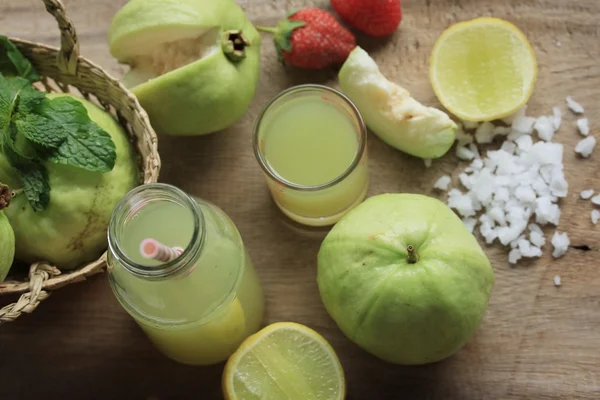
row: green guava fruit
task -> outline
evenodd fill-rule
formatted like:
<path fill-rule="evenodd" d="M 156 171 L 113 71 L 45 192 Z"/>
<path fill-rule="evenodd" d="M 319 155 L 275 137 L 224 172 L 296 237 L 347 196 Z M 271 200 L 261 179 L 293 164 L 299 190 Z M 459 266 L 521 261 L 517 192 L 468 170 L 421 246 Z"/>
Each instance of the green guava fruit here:
<path fill-rule="evenodd" d="M 71 269 L 77 267 L 98 257 L 107 246 L 106 232 L 110 216 L 115 205 L 124 195 L 138 184 L 137 156 L 123 128 L 111 115 L 85 99 L 65 94 L 48 94 L 49 99 L 60 96 L 70 96 L 82 103 L 87 110 L 90 119 L 110 134 L 116 148 L 116 160 L 113 170 L 107 173 L 93 172 L 66 165 L 45 162 L 51 188 L 49 205 L 45 210 L 34 212 L 24 195 L 17 195 L 5 211 L 14 231 L 16 242 L 16 258 L 28 262 L 46 261 L 62 269 Z M 14 189 L 19 187 L 19 181 L 4 155 L 0 153 L 0 181 L 7 184 Z"/>
<path fill-rule="evenodd" d="M 346 336 L 368 352 L 388 362 L 406 365 L 418 365 L 439 361 L 452 355 L 468 342 L 481 323 L 494 283 L 494 274 L 490 263 L 477 241 L 464 224 L 443 202 L 427 196 L 414 194 L 384 194 L 370 198 L 351 211 L 337 223 L 324 239 L 318 255 L 318 285 L 322 300 L 329 314 Z"/>
<path fill-rule="evenodd" d="M 157 132 L 172 135 L 202 135 L 225 129 L 243 117 L 255 95 L 260 71 L 260 35 L 234 0 L 129 0 L 114 17 L 109 32 L 110 52 L 119 62 L 130 65 L 130 71 L 123 77 L 123 82 L 135 95 L 150 117 L 151 123 Z"/>
<path fill-rule="evenodd" d="M 15 248 L 15 239 L 13 230 L 7 218 L 2 210 L 6 209 L 11 200 L 11 195 L 7 185 L 0 183 L 0 283 L 4 281 L 11 267 L 14 260 Z"/>
<path fill-rule="evenodd" d="M 362 115 L 367 125 L 377 136 L 392 147 L 414 156 L 427 159 L 434 159 L 443 156 L 452 146 L 456 138 L 457 124 L 445 113 L 433 107 L 426 107 L 413 98 L 406 89 L 388 80 L 380 71 L 374 60 L 361 47 L 356 47 L 343 65 L 338 76 L 342 91 L 354 102 Z"/>

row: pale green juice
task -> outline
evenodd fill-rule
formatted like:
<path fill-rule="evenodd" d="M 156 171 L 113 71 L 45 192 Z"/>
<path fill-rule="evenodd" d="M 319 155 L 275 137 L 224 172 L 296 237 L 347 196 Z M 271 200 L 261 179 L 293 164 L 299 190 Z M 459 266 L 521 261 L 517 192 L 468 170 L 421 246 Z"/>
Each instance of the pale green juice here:
<path fill-rule="evenodd" d="M 143 279 L 129 273 L 118 263 L 111 268 L 111 282 L 118 298 L 153 342 L 157 348 L 170 357 L 182 363 L 201 365 L 218 363 L 225 360 L 245 338 L 257 330 L 262 319 L 264 303 L 262 290 L 251 261 L 232 222 L 223 214 L 215 213 L 211 205 L 199 204 L 204 215 L 206 235 L 200 257 L 193 268 L 180 276 L 157 280 Z M 159 262 L 146 260 L 139 253 L 139 245 L 143 239 L 151 237 L 169 246 L 187 248 L 194 227 L 188 210 L 175 202 L 162 202 L 146 205 L 125 225 L 121 245 L 125 253 L 132 261 L 144 265 L 159 265 Z"/>
<path fill-rule="evenodd" d="M 305 187 L 314 187 L 338 181 L 329 187 L 318 190 L 294 190 L 272 179 L 268 179 L 269 186 L 276 202 L 287 215 L 301 223 L 319 225 L 332 222 L 364 198 L 368 185 L 368 170 L 365 152 L 360 162 L 348 176 L 340 179 L 351 167 L 359 152 L 360 140 L 359 128 L 348 109 L 323 96 L 315 94 L 294 98 L 272 108 L 263 118 L 259 134 L 262 155 L 269 169 L 284 182 Z"/>

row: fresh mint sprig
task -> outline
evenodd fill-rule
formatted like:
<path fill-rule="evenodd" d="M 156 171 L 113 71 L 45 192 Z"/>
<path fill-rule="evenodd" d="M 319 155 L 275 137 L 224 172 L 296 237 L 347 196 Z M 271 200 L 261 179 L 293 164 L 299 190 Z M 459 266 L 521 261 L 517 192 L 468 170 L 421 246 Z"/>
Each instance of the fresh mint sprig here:
<path fill-rule="evenodd" d="M 44 210 L 49 203 L 51 189 L 44 161 L 66 165 L 89 171 L 104 173 L 111 171 L 114 167 L 116 156 L 116 147 L 110 135 L 90 119 L 87 111 L 81 102 L 69 97 L 59 97 L 50 99 L 32 86 L 32 82 L 39 80 L 39 76 L 31 64 L 6 37 L 0 35 L 0 149 L 11 165 L 16 170 L 24 192 L 32 208 L 36 211 Z"/>

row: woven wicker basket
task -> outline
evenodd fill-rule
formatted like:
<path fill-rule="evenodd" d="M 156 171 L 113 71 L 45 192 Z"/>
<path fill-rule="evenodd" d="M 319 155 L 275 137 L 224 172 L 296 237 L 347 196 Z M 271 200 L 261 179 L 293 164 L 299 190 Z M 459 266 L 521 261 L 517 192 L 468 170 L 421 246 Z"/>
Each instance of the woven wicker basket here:
<path fill-rule="evenodd" d="M 160 160 L 157 150 L 157 139 L 146 114 L 132 94 L 100 67 L 79 55 L 79 44 L 73 24 L 67 18 L 64 6 L 59 0 L 43 0 L 47 11 L 56 18 L 61 34 L 61 48 L 59 49 L 14 38 L 10 38 L 35 67 L 42 78 L 40 89 L 50 92 L 72 93 L 86 98 L 110 113 L 119 120 L 130 136 L 139 156 L 140 175 L 141 183 L 152 183 L 157 181 L 160 168 Z M 40 302 L 48 298 L 50 291 L 69 284 L 84 280 L 88 276 L 104 271 L 106 264 L 106 252 L 98 260 L 73 270 L 62 272 L 54 266 L 41 261 L 30 266 L 28 277 L 19 280 L 9 275 L 6 281 L 0 284 L 0 295 L 22 294 L 16 303 L 10 304 L 0 309 L 0 323 L 13 321 L 23 313 L 32 313 Z"/>

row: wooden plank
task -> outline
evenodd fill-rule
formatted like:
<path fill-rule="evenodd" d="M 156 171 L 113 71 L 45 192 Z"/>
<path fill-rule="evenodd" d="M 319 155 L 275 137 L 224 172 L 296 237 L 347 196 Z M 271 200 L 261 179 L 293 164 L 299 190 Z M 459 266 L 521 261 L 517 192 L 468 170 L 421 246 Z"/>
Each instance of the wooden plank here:
<path fill-rule="evenodd" d="M 568 232 L 573 245 L 589 245 L 590 251 L 571 249 L 566 257 L 553 262 L 548 246 L 541 260 L 511 268 L 506 262 L 506 252 L 496 246 L 484 247 L 495 269 L 497 282 L 484 324 L 470 343 L 454 357 L 434 365 L 415 367 L 393 367 L 366 354 L 342 335 L 323 309 L 317 290 L 315 257 L 323 236 L 293 229 L 272 203 L 250 147 L 251 126 L 264 104 L 284 88 L 301 83 L 322 83 L 337 87 L 334 70 L 308 72 L 282 68 L 277 62 L 270 38 L 264 37 L 260 88 L 248 114 L 236 125 L 217 135 L 191 138 L 160 138 L 160 150 L 163 161 L 162 181 L 177 185 L 191 194 L 215 202 L 229 214 L 240 229 L 263 282 L 267 298 L 266 323 L 285 320 L 307 324 L 322 333 L 337 350 L 348 377 L 348 399 L 600 399 L 600 276 L 598 272 L 600 229 L 590 223 L 591 205 L 578 199 L 578 192 L 591 187 L 600 190 L 600 152 L 583 162 L 572 151 L 579 138 L 575 128 L 575 117 L 566 110 L 563 99 L 569 94 L 584 105 L 594 134 L 600 138 L 600 47 L 598 21 L 600 3 L 596 0 L 569 2 L 562 0 L 503 1 L 477 0 L 403 1 L 404 18 L 400 30 L 389 39 L 375 40 L 359 36 L 359 44 L 370 52 L 388 77 L 406 86 L 419 101 L 439 106 L 428 80 L 428 57 L 436 37 L 451 23 L 484 15 L 506 18 L 522 28 L 535 48 L 539 63 L 539 79 L 528 110 L 533 115 L 548 114 L 556 104 L 564 110 L 564 126 L 555 139 L 565 145 L 565 173 L 570 185 L 569 196 L 561 203 L 563 214 L 559 230 Z M 220 399 L 220 375 L 223 367 L 194 368 L 177 365 L 158 354 L 112 296 L 105 275 L 59 290 L 32 315 L 0 328 L 0 388 L 5 398 L 187 398 Z M 462 166 L 451 152 L 427 170 L 421 161 L 395 151 L 370 134 L 369 148 L 372 182 L 369 195 L 387 192 L 416 192 L 439 196 L 430 187 L 443 174 L 457 174 Z M 119 77 L 125 69 L 110 57 L 105 37 L 110 20 L 125 0 L 72 0 L 64 2 L 81 38 L 82 53 Z M 0 0 L 0 33 L 56 45 L 58 41 L 56 25 L 38 0 Z M 328 1 L 239 0 L 256 25 L 274 25 L 287 10 L 312 5 L 328 8 Z M 552 280 L 557 273 L 563 278 L 563 286 L 555 289 Z"/>

